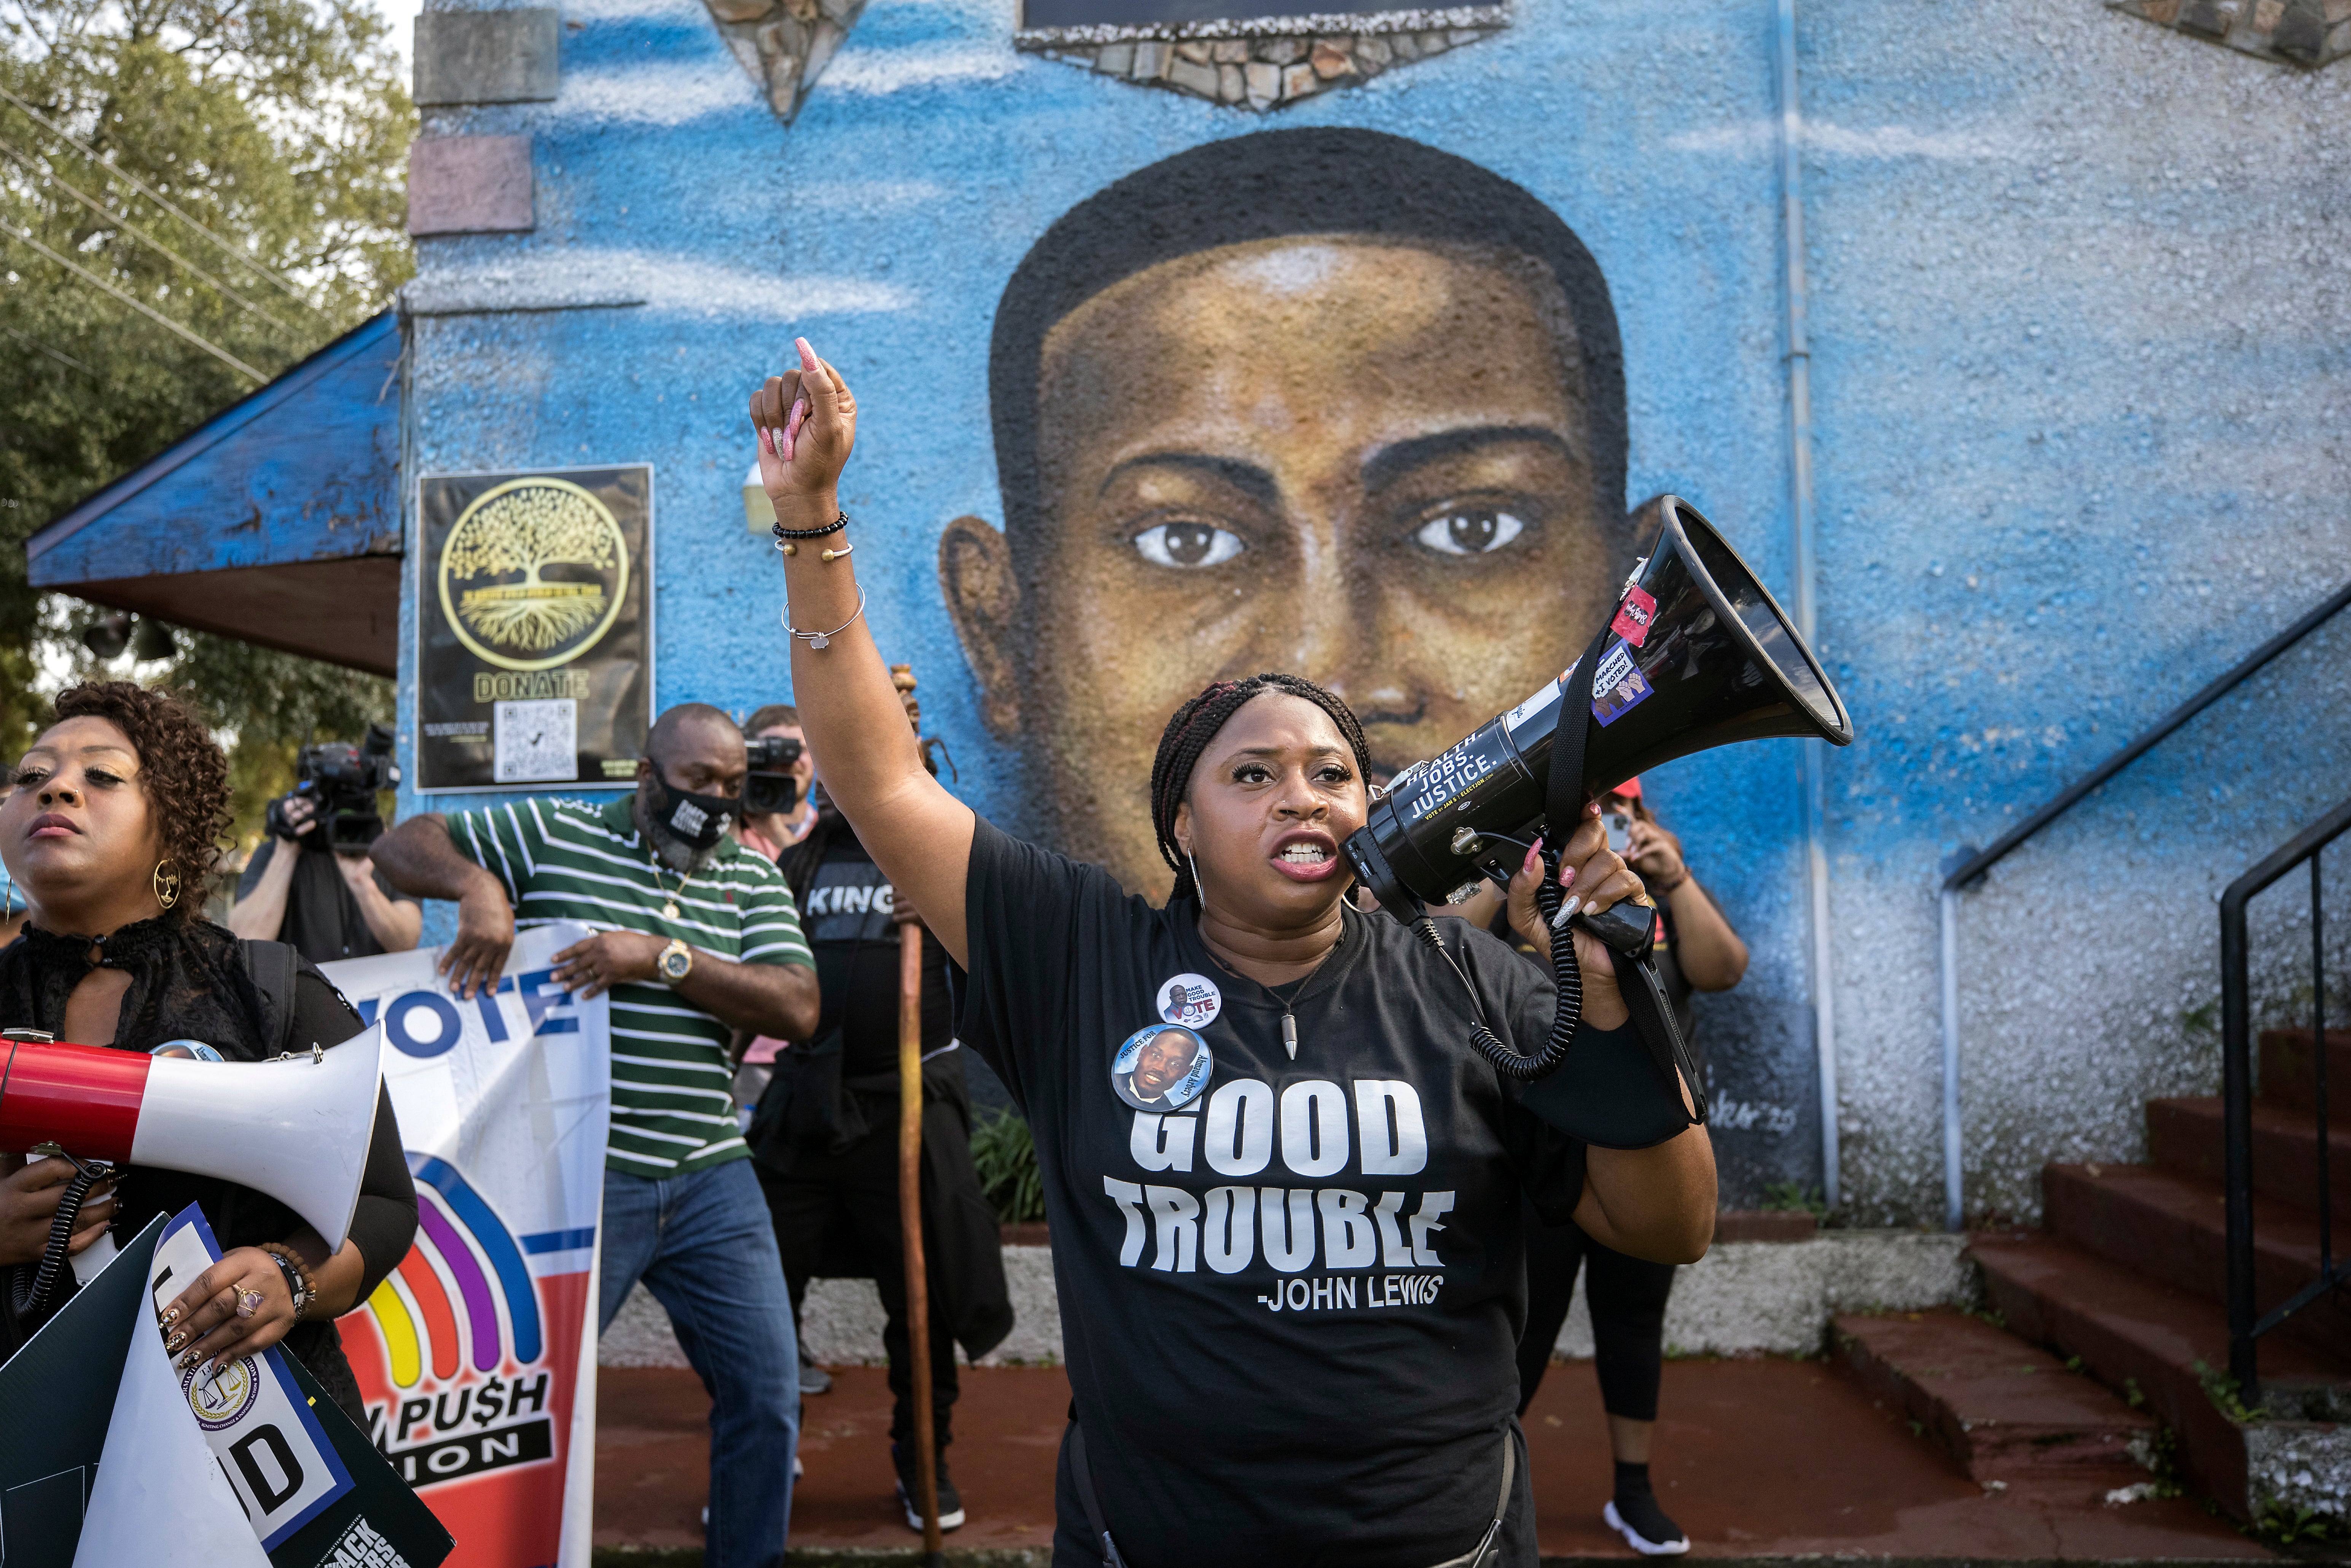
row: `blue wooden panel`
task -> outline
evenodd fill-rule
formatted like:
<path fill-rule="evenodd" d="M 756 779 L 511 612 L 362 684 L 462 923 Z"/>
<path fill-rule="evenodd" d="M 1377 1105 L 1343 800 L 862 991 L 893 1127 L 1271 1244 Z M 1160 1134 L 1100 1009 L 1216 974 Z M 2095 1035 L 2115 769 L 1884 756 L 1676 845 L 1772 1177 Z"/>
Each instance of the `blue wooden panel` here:
<path fill-rule="evenodd" d="M 35 586 L 70 591 L 78 583 L 401 553 L 398 481 L 401 331 L 389 309 L 329 345 L 33 536 L 26 545 L 31 581 Z"/>

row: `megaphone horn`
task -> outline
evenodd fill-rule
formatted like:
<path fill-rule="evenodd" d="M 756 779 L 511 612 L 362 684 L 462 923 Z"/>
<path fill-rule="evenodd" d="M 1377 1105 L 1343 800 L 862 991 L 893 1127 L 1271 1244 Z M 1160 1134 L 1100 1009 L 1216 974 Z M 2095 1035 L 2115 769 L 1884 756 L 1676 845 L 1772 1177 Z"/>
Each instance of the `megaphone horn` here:
<path fill-rule="evenodd" d="M 1802 638 L 1737 552 L 1687 502 L 1666 494 L 1640 509 L 1657 529 L 1652 550 L 1625 588 L 1593 678 L 1590 711 L 1569 714 L 1564 693 L 1583 688 L 1574 667 L 1440 755 L 1400 773 L 1343 847 L 1353 868 L 1384 906 L 1405 920 L 1412 904 L 1458 903 L 1484 877 L 1506 884 L 1535 834 L 1543 832 L 1552 744 L 1562 723 L 1583 725 L 1582 800 L 1670 759 L 1733 742 L 1777 737 L 1815 737 L 1843 747 L 1855 734 L 1845 707 Z"/>
<path fill-rule="evenodd" d="M 332 1049 L 258 1063 L 204 1062 L 65 1042 L 0 1040 L 0 1153 L 22 1154 L 50 1144 L 77 1157 L 223 1178 L 263 1192 L 291 1208 L 336 1249 L 347 1238 L 368 1155 L 380 1093 L 383 1037 L 381 1024 Z"/>

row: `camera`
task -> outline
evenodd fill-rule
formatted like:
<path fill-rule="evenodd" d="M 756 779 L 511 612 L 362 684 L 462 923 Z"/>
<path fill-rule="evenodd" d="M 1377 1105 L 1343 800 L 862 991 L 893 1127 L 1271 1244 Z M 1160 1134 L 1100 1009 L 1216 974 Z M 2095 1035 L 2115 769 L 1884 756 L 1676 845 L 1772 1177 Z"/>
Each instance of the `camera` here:
<path fill-rule="evenodd" d="M 318 827 L 296 841 L 307 848 L 355 853 L 368 850 L 385 830 L 377 804 L 377 793 L 398 785 L 402 774 L 393 759 L 394 734 L 390 727 L 375 723 L 361 743 L 334 742 L 305 746 L 298 754 L 295 789 L 271 801 L 266 812 L 265 829 L 274 837 L 295 837 L 287 806 L 297 799 L 310 801 Z"/>
<path fill-rule="evenodd" d="M 804 752 L 799 739 L 779 737 L 747 737 L 746 747 L 749 769 L 744 788 L 742 810 L 747 817 L 793 812 L 799 804 L 798 781 L 792 771 Z"/>

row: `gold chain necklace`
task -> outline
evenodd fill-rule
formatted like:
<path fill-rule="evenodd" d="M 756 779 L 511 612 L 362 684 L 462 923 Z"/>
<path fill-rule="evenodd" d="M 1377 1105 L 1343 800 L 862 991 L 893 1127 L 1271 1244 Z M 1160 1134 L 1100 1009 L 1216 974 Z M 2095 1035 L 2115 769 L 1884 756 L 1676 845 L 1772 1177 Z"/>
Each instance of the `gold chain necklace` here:
<path fill-rule="evenodd" d="M 677 902 L 691 881 L 691 873 L 682 873 L 680 882 L 674 892 L 663 887 L 666 901 L 662 909 L 663 918 L 669 920 L 677 920 L 682 911 Z M 652 862 L 658 887 L 664 869 L 659 860 L 657 852 L 653 852 Z"/>

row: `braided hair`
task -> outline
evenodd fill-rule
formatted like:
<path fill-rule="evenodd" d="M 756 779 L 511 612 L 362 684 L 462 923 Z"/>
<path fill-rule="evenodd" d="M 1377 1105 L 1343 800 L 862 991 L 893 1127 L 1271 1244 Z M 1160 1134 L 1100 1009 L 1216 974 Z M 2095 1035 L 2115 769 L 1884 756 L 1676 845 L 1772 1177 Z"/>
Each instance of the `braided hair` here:
<path fill-rule="evenodd" d="M 1274 692 L 1299 697 L 1316 706 L 1330 717 L 1350 747 L 1359 772 L 1368 778 L 1370 768 L 1367 742 L 1356 717 L 1342 698 L 1314 683 L 1294 674 L 1267 672 L 1240 680 L 1214 682 L 1178 708 L 1164 729 L 1152 770 L 1150 789 L 1152 816 L 1159 851 L 1177 876 L 1170 900 L 1200 897 L 1189 859 L 1179 848 L 1174 832 L 1177 809 L 1186 798 L 1192 772 L 1210 742 L 1241 706 L 1262 693 Z"/>

